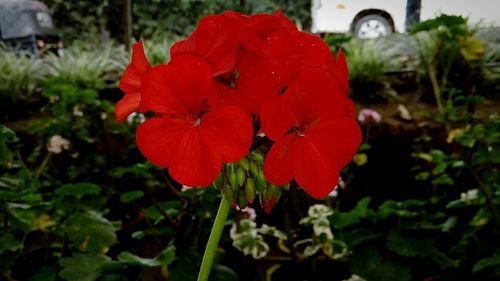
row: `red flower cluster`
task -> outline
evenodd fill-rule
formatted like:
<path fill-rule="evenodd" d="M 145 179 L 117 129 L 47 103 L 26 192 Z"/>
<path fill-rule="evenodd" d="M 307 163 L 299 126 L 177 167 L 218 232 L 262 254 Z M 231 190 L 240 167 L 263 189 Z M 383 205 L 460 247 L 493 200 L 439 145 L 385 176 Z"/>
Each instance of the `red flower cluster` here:
<path fill-rule="evenodd" d="M 195 31 L 186 39 L 175 43 L 170 50 L 171 59 L 169 63 L 151 67 L 148 62 L 141 42 L 134 45 L 132 60 L 121 80 L 120 87 L 126 94 L 117 105 L 116 112 L 118 120 L 123 120 L 132 112 L 153 112 L 153 116 L 137 128 L 137 145 L 146 158 L 155 164 L 168 169 L 172 177 L 181 183 L 190 186 L 206 186 L 212 183 L 220 172 L 222 164 L 236 161 L 247 155 L 254 136 L 254 125 L 260 125 L 260 129 L 273 143 L 264 161 L 264 174 L 267 181 L 275 185 L 285 185 L 293 179 L 308 193 L 315 198 L 324 197 L 332 191 L 338 179 L 338 172 L 350 161 L 361 141 L 361 135 L 355 119 L 354 105 L 347 97 L 347 64 L 341 51 L 335 59 L 328 46 L 318 37 L 297 30 L 292 22 L 277 11 L 274 15 L 264 14 L 248 16 L 233 12 L 203 17 Z"/>

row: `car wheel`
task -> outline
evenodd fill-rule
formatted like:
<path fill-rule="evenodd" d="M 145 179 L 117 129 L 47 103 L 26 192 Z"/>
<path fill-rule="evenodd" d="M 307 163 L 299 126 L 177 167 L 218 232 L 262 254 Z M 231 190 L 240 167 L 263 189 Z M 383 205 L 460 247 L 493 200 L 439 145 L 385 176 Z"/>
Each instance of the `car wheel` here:
<path fill-rule="evenodd" d="M 375 14 L 371 14 L 362 17 L 356 20 L 354 24 L 354 37 L 361 39 L 371 39 L 381 37 L 393 32 L 393 28 L 389 21 L 384 17 L 380 15 Z"/>

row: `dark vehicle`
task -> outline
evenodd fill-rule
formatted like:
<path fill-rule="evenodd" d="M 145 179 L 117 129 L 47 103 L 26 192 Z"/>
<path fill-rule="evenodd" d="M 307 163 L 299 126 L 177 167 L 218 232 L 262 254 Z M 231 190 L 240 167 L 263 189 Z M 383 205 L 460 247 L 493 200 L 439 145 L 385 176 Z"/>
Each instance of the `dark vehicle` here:
<path fill-rule="evenodd" d="M 35 57 L 39 57 L 48 51 L 58 51 L 62 46 L 57 32 L 53 24 L 51 16 L 47 7 L 44 3 L 38 1 L 16 0 L 0 0 L 0 40 L 9 48 L 13 50 L 17 53 L 23 52 Z"/>

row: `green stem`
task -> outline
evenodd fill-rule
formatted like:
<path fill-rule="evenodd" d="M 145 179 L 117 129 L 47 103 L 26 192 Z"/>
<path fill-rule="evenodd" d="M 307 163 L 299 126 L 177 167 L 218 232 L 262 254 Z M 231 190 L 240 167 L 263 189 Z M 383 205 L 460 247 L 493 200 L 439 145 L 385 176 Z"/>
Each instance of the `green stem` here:
<path fill-rule="evenodd" d="M 224 229 L 224 225 L 230 209 L 230 205 L 228 201 L 222 196 L 219 207 L 207 244 L 203 257 L 197 281 L 207 281 L 209 276 L 215 255 L 216 250 L 223 230 Z"/>

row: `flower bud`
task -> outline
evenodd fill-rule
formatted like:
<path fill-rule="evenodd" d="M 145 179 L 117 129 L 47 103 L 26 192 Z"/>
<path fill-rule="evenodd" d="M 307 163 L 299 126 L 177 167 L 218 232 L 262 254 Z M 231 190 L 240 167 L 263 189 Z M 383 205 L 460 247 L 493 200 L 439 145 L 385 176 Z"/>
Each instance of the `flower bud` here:
<path fill-rule="evenodd" d="M 234 170 L 233 166 L 229 166 L 227 171 L 229 180 L 229 182 L 231 186 L 235 191 L 239 189 L 238 181 L 237 178 L 236 173 Z"/>
<path fill-rule="evenodd" d="M 264 186 L 267 186 L 267 181 L 265 179 L 264 174 L 262 170 L 261 169 L 256 177 L 258 183 Z"/>
<path fill-rule="evenodd" d="M 260 195 L 260 201 L 263 208 L 266 213 L 269 214 L 274 206 L 278 201 L 281 195 L 281 188 L 275 185 L 269 185 L 265 191 L 265 192 Z"/>
<path fill-rule="evenodd" d="M 224 185 L 222 188 L 222 192 L 225 198 L 231 205 L 235 205 L 235 193 L 231 187 L 230 185 Z"/>
<path fill-rule="evenodd" d="M 249 169 L 250 162 L 248 158 L 244 157 L 246 158 L 241 159 L 239 162 L 239 166 L 240 166 L 246 171 L 250 170 Z"/>
<path fill-rule="evenodd" d="M 241 187 L 245 183 L 246 177 L 246 173 L 244 169 L 240 166 L 238 166 L 236 170 L 236 178 L 237 184 Z"/>
<path fill-rule="evenodd" d="M 253 178 L 247 178 L 245 184 L 245 194 L 247 199 L 251 204 L 255 200 L 256 192 L 255 182 Z"/>
<path fill-rule="evenodd" d="M 238 201 L 237 203 L 239 208 L 243 209 L 247 207 L 248 203 L 248 201 L 246 197 L 242 192 L 238 192 Z"/>
<path fill-rule="evenodd" d="M 258 165 L 255 161 L 251 160 L 249 162 L 249 168 L 252 175 L 257 176 L 258 176 L 259 172 L 259 170 L 260 170 Z"/>
<path fill-rule="evenodd" d="M 258 152 L 254 151 L 252 152 L 250 153 L 252 154 L 250 154 L 253 159 L 259 162 L 263 162 L 264 160 L 264 159 L 263 155 Z"/>

